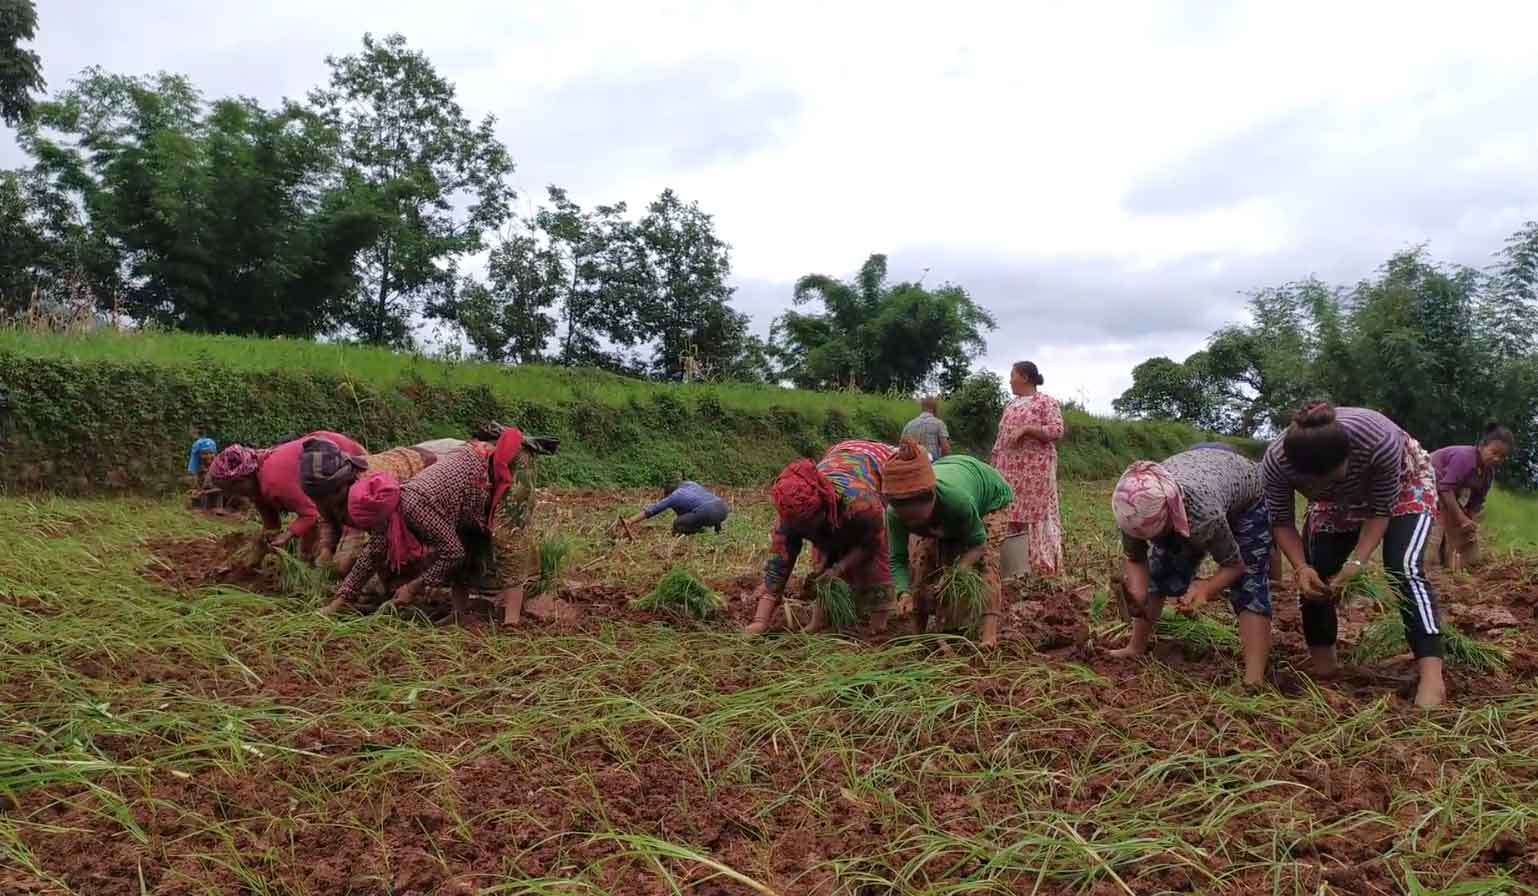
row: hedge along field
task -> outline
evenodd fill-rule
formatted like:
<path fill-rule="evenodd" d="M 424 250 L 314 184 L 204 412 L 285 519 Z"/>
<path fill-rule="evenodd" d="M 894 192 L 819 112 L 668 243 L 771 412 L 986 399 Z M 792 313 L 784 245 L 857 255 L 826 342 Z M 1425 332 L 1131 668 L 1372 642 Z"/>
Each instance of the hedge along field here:
<path fill-rule="evenodd" d="M 852 393 L 824 393 L 745 384 L 658 384 L 591 370 L 449 362 L 367 348 L 296 341 L 157 333 L 52 334 L 0 329 L 0 388 L 8 395 L 0 415 L 0 485 L 78 494 L 107 490 L 154 492 L 177 488 L 191 440 L 206 433 L 223 444 L 269 445 L 316 429 L 344 430 L 374 449 L 463 434 L 480 421 L 498 420 L 563 439 L 562 453 L 541 466 L 547 484 L 601 487 L 653 486 L 674 471 L 722 485 L 760 485 L 796 456 L 815 456 L 833 442 L 850 436 L 895 441 L 903 424 L 917 412 L 911 401 Z M 1067 478 L 1109 478 L 1135 458 L 1162 458 L 1204 437 L 1184 424 L 1108 420 L 1070 410 L 1059 470 Z M 987 441 L 961 448 L 986 455 Z"/>

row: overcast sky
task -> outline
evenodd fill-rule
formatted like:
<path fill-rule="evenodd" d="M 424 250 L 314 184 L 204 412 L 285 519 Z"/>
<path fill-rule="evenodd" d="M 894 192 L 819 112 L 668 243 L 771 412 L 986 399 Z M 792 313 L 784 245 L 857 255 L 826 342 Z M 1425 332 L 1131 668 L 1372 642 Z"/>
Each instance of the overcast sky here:
<path fill-rule="evenodd" d="M 363 32 L 402 32 L 454 82 L 471 117 L 492 113 L 518 165 L 514 183 L 528 200 L 555 182 L 585 205 L 624 199 L 637 206 L 669 185 L 713 214 L 732 248 L 739 304 L 764 331 L 804 272 L 850 275 L 871 251 L 889 254 L 895 276 L 961 283 L 1000 319 L 984 364 L 999 370 L 1018 358 L 1038 361 L 1053 393 L 1104 410 L 1130 381 L 1131 366 L 1154 353 L 1184 358 L 1218 325 L 1242 316 L 1243 290 L 1314 274 L 1342 283 L 1367 275 L 1396 248 L 1429 241 L 1438 257 L 1481 265 L 1538 205 L 1538 3 L 906 3 L 884 2 L 512 3 L 505 0 L 245 0 L 39 0 L 39 50 L 51 88 L 62 88 L 87 64 L 134 75 L 162 69 L 186 74 L 210 96 L 299 97 L 326 78 L 325 55 L 353 52 Z M 0 142 L 0 165 L 22 158 L 9 137 Z"/>

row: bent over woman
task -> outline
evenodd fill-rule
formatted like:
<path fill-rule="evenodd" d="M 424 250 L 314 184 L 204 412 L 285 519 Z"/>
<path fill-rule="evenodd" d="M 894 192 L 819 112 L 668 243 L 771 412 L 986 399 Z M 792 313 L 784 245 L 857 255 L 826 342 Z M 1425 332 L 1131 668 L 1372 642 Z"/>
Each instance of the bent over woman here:
<path fill-rule="evenodd" d="M 881 496 L 881 465 L 895 452 L 893 446 L 862 440 L 849 440 L 833 445 L 818 463 L 802 458 L 785 467 L 770 490 L 777 515 L 772 537 L 772 552 L 764 567 L 754 620 L 745 631 L 754 636 L 768 630 L 804 544 L 809 542 L 814 549 L 812 573 L 806 578 L 809 592 L 819 579 L 840 579 L 850 586 L 857 609 L 868 612 L 870 628 L 877 633 L 885 629 L 890 611 L 892 585 Z M 826 627 L 826 612 L 820 603 L 815 603 L 810 631 L 819 631 Z"/>
<path fill-rule="evenodd" d="M 964 628 L 965 620 L 957 618 L 958 607 L 938 605 L 939 586 L 946 570 L 957 567 L 972 568 L 981 575 L 984 591 L 978 642 L 985 648 L 997 645 L 1003 609 L 1003 594 L 999 563 L 999 544 L 1008 533 L 1007 516 L 1001 512 L 1013 502 L 1014 494 L 1002 475 L 996 469 L 968 455 L 951 455 L 931 464 L 924 449 L 913 439 L 904 439 L 897 452 L 882 467 L 882 494 L 888 505 L 886 524 L 889 556 L 896 588 L 914 602 L 919 632 L 925 631 L 931 613 L 938 610 L 942 629 Z"/>
<path fill-rule="evenodd" d="M 1303 629 L 1314 673 L 1325 677 L 1338 671 L 1336 603 L 1342 591 L 1381 547 L 1384 566 L 1398 598 L 1407 639 L 1416 659 L 1419 678 L 1415 701 L 1418 706 L 1438 706 L 1445 698 L 1437 593 L 1424 572 L 1423 562 L 1438 497 L 1431 460 L 1418 443 L 1384 415 L 1368 409 L 1334 406 L 1326 401 L 1313 401 L 1298 412 L 1282 438 L 1271 443 L 1263 457 L 1262 474 L 1276 545 L 1291 563 L 1302 599 Z M 1301 535 L 1295 523 L 1294 492 L 1310 500 L 1307 531 Z"/>

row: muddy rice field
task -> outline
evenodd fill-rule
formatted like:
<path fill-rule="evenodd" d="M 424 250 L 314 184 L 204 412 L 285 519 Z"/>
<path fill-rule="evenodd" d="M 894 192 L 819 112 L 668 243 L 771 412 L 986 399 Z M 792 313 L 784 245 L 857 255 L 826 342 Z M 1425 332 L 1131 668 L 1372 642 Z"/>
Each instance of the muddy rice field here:
<path fill-rule="evenodd" d="M 1538 571 L 1527 556 L 1497 553 L 1480 572 L 1442 578 L 1443 616 L 1460 633 L 1449 673 L 1451 707 L 1425 713 L 1410 707 L 1411 665 L 1378 587 L 1347 598 L 1342 651 L 1355 662 L 1339 681 L 1308 678 L 1295 597 L 1280 595 L 1270 687 L 1245 690 L 1235 676 L 1237 644 L 1228 607 L 1216 603 L 1163 628 L 1154 657 L 1129 662 L 1106 656 L 1126 635 L 1106 592 L 1117 554 L 1105 506 L 1109 485 L 1064 484 L 1069 567 L 1062 579 L 1013 582 L 1002 648 L 986 655 L 956 637 L 916 636 L 900 617 L 885 634 L 739 636 L 767 546 L 770 510 L 759 492 L 736 492 L 725 534 L 675 540 L 659 520 L 618 538 L 607 527 L 646 500 L 642 493 L 542 492 L 538 526 L 564 560 L 517 629 L 502 629 L 488 605 L 457 621 L 442 606 L 331 619 L 318 614 L 326 583 L 294 563 L 230 563 L 253 520 L 195 515 L 168 501 L 0 499 L 0 894 L 115 896 L 222 894 L 780 894 L 1446 894 L 1538 893 Z M 705 621 L 632 607 L 668 569 L 682 566 L 722 595 L 725 611 Z M 809 611 L 793 602 L 779 628 L 793 628 Z"/>

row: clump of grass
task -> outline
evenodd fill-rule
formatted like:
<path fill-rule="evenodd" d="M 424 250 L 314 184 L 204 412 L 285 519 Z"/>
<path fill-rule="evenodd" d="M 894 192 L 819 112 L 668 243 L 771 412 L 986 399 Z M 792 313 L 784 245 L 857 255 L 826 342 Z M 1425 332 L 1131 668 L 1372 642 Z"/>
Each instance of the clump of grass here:
<path fill-rule="evenodd" d="M 534 595 L 554 593 L 558 588 L 561 569 L 572 548 L 571 540 L 563 537 L 552 537 L 541 540 L 538 546 L 539 576 L 534 589 Z"/>
<path fill-rule="evenodd" d="M 285 593 L 312 602 L 324 603 L 329 600 L 335 581 L 333 566 L 317 567 L 305 562 L 287 551 L 273 551 L 272 556 L 276 557 L 279 588 Z"/>
<path fill-rule="evenodd" d="M 652 592 L 631 602 L 636 608 L 670 612 L 698 619 L 710 618 L 719 614 L 725 607 L 720 596 L 702 583 L 684 567 L 674 567 L 663 576 Z"/>
<path fill-rule="evenodd" d="M 1233 627 L 1205 614 L 1185 615 L 1166 606 L 1154 628 L 1157 636 L 1181 642 L 1209 652 L 1238 649 L 1239 639 Z"/>
<path fill-rule="evenodd" d="M 971 567 L 958 565 L 950 566 L 941 576 L 936 593 L 938 605 L 951 610 L 957 620 L 974 630 L 978 627 L 985 609 L 985 585 L 981 574 Z"/>
<path fill-rule="evenodd" d="M 1396 613 L 1385 613 L 1363 627 L 1348 655 L 1348 661 L 1354 664 L 1366 664 L 1409 651 L 1401 618 Z M 1479 672 L 1496 672 L 1504 668 L 1508 660 L 1506 652 L 1498 646 L 1478 640 L 1451 623 L 1442 623 L 1442 640 L 1444 656 L 1448 663 Z"/>
<path fill-rule="evenodd" d="M 834 628 L 844 628 L 852 626 L 857 622 L 857 613 L 851 588 L 843 579 L 835 577 L 825 577 L 816 583 L 814 590 L 814 596 L 817 603 L 823 610 L 828 624 Z"/>

